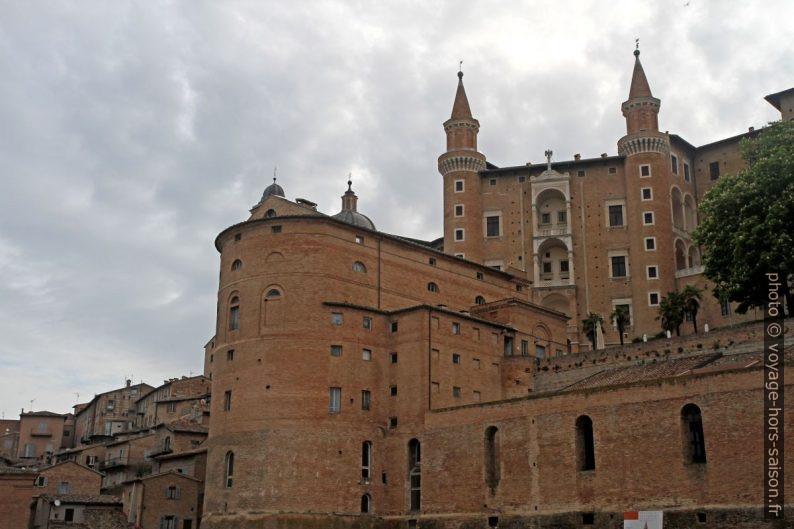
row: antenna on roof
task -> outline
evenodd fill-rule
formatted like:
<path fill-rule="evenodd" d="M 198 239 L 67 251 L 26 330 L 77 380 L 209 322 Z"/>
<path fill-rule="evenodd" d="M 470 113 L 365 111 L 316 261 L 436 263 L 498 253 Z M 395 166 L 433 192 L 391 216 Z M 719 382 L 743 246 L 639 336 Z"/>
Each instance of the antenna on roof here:
<path fill-rule="evenodd" d="M 33 403 L 34 403 L 36 399 L 32 399 L 28 402 L 30 402 L 30 412 L 34 411 L 33 410 Z"/>
<path fill-rule="evenodd" d="M 273 179 L 274 183 L 276 182 L 277 178 L 277 166 L 274 166 L 273 175 Z"/>

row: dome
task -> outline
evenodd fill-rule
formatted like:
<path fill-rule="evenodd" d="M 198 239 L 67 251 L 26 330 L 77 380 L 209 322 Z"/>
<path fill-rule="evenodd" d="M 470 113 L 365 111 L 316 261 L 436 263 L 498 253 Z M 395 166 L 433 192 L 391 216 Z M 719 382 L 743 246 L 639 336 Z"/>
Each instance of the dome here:
<path fill-rule="evenodd" d="M 366 216 L 356 211 L 350 210 L 344 210 L 332 216 L 333 218 L 352 225 L 372 230 L 376 229 L 373 222 Z"/>
<path fill-rule="evenodd" d="M 284 191 L 282 187 L 276 183 L 276 179 L 274 176 L 273 183 L 266 188 L 265 189 L 262 196 L 262 201 L 268 197 L 272 195 L 280 196 L 281 197 L 285 197 Z"/>

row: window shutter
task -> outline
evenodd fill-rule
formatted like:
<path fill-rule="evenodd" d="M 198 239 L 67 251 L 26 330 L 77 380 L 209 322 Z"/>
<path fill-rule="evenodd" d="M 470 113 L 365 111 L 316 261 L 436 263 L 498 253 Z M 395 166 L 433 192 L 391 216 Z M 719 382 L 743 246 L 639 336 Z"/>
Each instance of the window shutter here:
<path fill-rule="evenodd" d="M 160 529 L 166 529 L 165 526 L 166 521 L 165 517 L 161 517 L 160 522 Z"/>
<path fill-rule="evenodd" d="M 164 489 L 165 493 L 165 497 L 166 499 L 170 498 L 170 492 L 169 487 L 167 487 Z"/>
<path fill-rule="evenodd" d="M 180 498 L 181 494 L 181 488 L 177 487 L 175 490 L 175 498 L 178 499 Z"/>

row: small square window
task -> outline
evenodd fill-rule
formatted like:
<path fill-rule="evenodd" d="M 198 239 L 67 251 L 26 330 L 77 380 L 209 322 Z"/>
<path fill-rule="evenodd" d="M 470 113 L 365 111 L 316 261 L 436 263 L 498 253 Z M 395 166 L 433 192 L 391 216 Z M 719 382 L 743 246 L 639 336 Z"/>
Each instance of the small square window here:
<path fill-rule="evenodd" d="M 397 386 L 390 386 L 389 392 L 390 394 L 390 396 L 397 396 Z"/>
<path fill-rule="evenodd" d="M 372 319 L 369 317 L 364 316 L 362 322 L 363 328 L 366 330 L 371 330 L 372 326 Z"/>
<path fill-rule="evenodd" d="M 397 427 L 398 423 L 398 419 L 395 417 L 389 417 L 388 421 L 388 425 L 389 429 L 394 429 Z"/>
<path fill-rule="evenodd" d="M 652 211 L 648 211 L 643 213 L 643 224 L 646 225 L 653 225 L 654 223 L 654 215 Z"/>
<path fill-rule="evenodd" d="M 398 363 L 398 354 L 395 352 L 391 352 L 393 353 L 389 353 L 389 359 L 391 364 L 395 364 Z"/>
<path fill-rule="evenodd" d="M 639 170 L 640 168 L 640 176 L 643 177 L 650 177 L 651 175 L 651 169 L 650 165 L 644 164 L 645 165 L 640 165 Z"/>
<path fill-rule="evenodd" d="M 335 326 L 341 326 L 343 323 L 343 314 L 341 313 L 331 313 L 331 324 Z"/>
<path fill-rule="evenodd" d="M 241 233 L 236 233 L 234 237 L 235 242 L 236 241 L 240 241 L 241 239 Z"/>
<path fill-rule="evenodd" d="M 617 170 L 617 168 L 615 167 L 609 167 L 608 170 L 608 174 L 616 174 Z"/>
<path fill-rule="evenodd" d="M 549 213 L 541 213 L 541 224 L 550 224 L 551 222 L 551 214 Z"/>
<path fill-rule="evenodd" d="M 518 178 L 518 182 L 521 183 L 525 182 L 526 178 L 525 176 L 519 176 Z"/>
<path fill-rule="evenodd" d="M 364 244 L 364 237 L 360 236 L 357 235 L 355 238 L 355 242 L 358 244 Z"/>
<path fill-rule="evenodd" d="M 457 217 L 463 217 L 464 215 L 464 206 L 460 204 L 458 204 L 454 206 L 454 216 Z"/>
<path fill-rule="evenodd" d="M 437 262 L 435 257 L 430 257 L 428 261 L 429 265 L 434 266 L 435 266 Z"/>
<path fill-rule="evenodd" d="M 647 237 L 644 239 L 645 249 L 647 251 L 654 251 L 656 248 L 655 241 L 655 237 Z"/>
<path fill-rule="evenodd" d="M 479 280 L 483 280 L 484 278 L 484 274 L 481 272 L 477 272 L 476 274 L 476 278 Z"/>
<path fill-rule="evenodd" d="M 643 201 L 647 201 L 652 200 L 652 188 L 642 188 L 641 191 L 641 198 Z"/>
<path fill-rule="evenodd" d="M 495 186 L 497 182 L 497 180 L 495 179 L 490 179 L 489 181 L 489 185 L 491 186 Z"/>
<path fill-rule="evenodd" d="M 454 237 L 456 241 L 463 241 L 464 239 L 464 229 L 460 228 L 454 230 Z"/>
<path fill-rule="evenodd" d="M 453 322 L 452 325 L 452 334 L 455 335 L 460 335 L 460 324 L 456 322 Z"/>
<path fill-rule="evenodd" d="M 585 170 L 578 170 L 577 172 L 577 176 L 580 177 L 584 177 L 586 174 Z"/>
<path fill-rule="evenodd" d="M 272 226 L 271 229 L 272 233 L 281 233 L 282 231 L 282 226 L 278 225 L 274 226 Z"/>
<path fill-rule="evenodd" d="M 398 322 L 396 321 L 392 321 L 390 324 L 390 332 L 394 333 L 398 332 Z"/>
<path fill-rule="evenodd" d="M 460 398 L 461 396 L 461 388 L 456 386 L 453 386 L 452 391 L 452 396 L 455 398 Z"/>
<path fill-rule="evenodd" d="M 362 352 L 362 359 L 366 361 L 370 361 L 372 356 L 372 354 L 371 350 L 367 349 L 363 349 Z"/>
<path fill-rule="evenodd" d="M 342 345 L 331 345 L 330 348 L 330 352 L 331 356 L 337 357 L 341 357 L 343 352 L 343 348 Z"/>
<path fill-rule="evenodd" d="M 461 355 L 456 353 L 453 353 L 452 356 L 452 363 L 455 364 L 460 364 L 461 362 Z"/>
<path fill-rule="evenodd" d="M 650 265 L 646 267 L 647 273 L 647 279 L 658 279 L 658 269 L 657 265 Z"/>
<path fill-rule="evenodd" d="M 454 184 L 455 193 L 456 192 L 463 192 L 464 190 L 464 181 L 462 180 L 456 180 Z"/>
<path fill-rule="evenodd" d="M 658 306 L 659 304 L 659 293 L 657 292 L 651 292 L 648 297 L 650 306 Z"/>

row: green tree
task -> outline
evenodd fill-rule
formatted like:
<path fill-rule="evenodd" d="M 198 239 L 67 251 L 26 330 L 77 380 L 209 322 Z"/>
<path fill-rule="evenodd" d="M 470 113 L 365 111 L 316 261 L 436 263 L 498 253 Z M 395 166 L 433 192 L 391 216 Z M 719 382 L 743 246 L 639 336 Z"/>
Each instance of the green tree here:
<path fill-rule="evenodd" d="M 738 302 L 737 312 L 744 313 L 751 307 L 764 307 L 767 297 L 767 273 L 776 273 L 781 284 L 779 291 L 787 304 L 789 316 L 794 316 L 794 305 L 788 279 L 794 271 L 794 121 L 781 121 L 768 126 L 754 139 L 742 141 L 742 154 L 748 166 L 735 175 L 722 177 L 706 195 L 700 205 L 701 224 L 694 233 L 695 242 L 705 247 L 704 273 L 715 285 L 715 295 L 723 294 L 728 300 Z"/>
<path fill-rule="evenodd" d="M 684 299 L 682 294 L 677 292 L 669 292 L 668 295 L 661 300 L 659 306 L 659 315 L 656 319 L 661 320 L 662 329 L 672 332 L 674 329 L 677 336 L 680 336 L 680 326 L 684 320 Z"/>
<path fill-rule="evenodd" d="M 597 338 L 597 329 L 599 325 L 603 333 L 603 318 L 597 313 L 590 312 L 586 319 L 582 320 L 583 330 L 586 335 L 591 341 L 594 351 L 598 345 L 596 344 Z"/>
<path fill-rule="evenodd" d="M 624 332 L 626 327 L 630 325 L 630 314 L 626 305 L 617 305 L 610 316 L 611 321 L 617 326 L 620 338 L 620 344 L 624 345 Z"/>
<path fill-rule="evenodd" d="M 693 285 L 686 285 L 684 289 L 681 293 L 684 313 L 689 313 L 692 317 L 694 333 L 698 333 L 697 322 L 697 315 L 700 305 L 702 289 L 699 288 Z"/>

